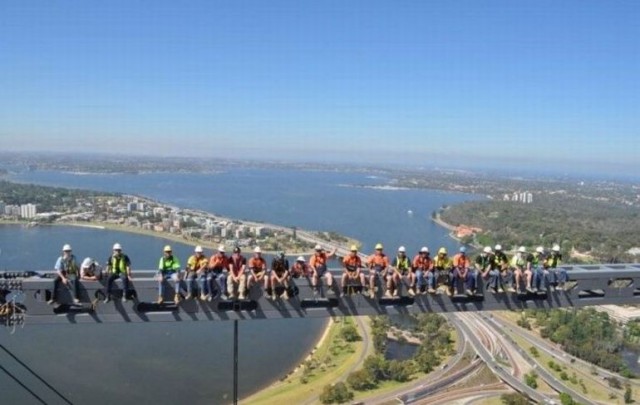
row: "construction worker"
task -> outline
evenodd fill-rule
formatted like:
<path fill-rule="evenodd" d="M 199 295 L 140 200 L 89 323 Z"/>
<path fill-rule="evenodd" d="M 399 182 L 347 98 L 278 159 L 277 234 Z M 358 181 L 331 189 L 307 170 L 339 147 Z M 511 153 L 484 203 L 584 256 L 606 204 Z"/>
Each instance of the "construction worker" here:
<path fill-rule="evenodd" d="M 56 261 L 54 268 L 57 273 L 57 277 L 55 278 L 53 290 L 51 298 L 47 303 L 51 305 L 57 303 L 57 291 L 61 283 L 70 291 L 74 304 L 79 304 L 80 302 L 78 296 L 79 288 L 78 267 L 75 256 L 72 253 L 72 249 L 69 244 L 65 244 L 62 248 L 62 253 Z"/>
<path fill-rule="evenodd" d="M 387 280 L 387 273 L 389 269 L 389 262 L 388 257 L 383 253 L 383 244 L 379 243 L 375 245 L 375 252 L 367 258 L 367 265 L 369 269 L 369 290 L 370 298 L 374 298 L 375 294 L 376 284 L 377 278 L 382 276 L 383 280 Z M 385 298 L 391 298 L 391 292 L 389 288 L 391 284 L 391 280 L 390 279 L 386 285 Z"/>
<path fill-rule="evenodd" d="M 434 272 L 427 272 L 427 281 L 429 286 L 434 286 L 435 290 L 444 285 L 447 289 L 447 293 L 450 291 L 449 284 L 450 286 L 451 273 L 453 269 L 453 262 L 448 256 L 447 248 L 441 247 L 438 251 L 438 253 L 434 260 L 433 264 Z"/>
<path fill-rule="evenodd" d="M 90 281 L 97 281 L 101 279 L 101 268 L 98 262 L 91 258 L 87 256 L 83 261 L 80 267 L 80 276 L 81 280 Z"/>
<path fill-rule="evenodd" d="M 264 288 L 266 289 L 268 285 L 268 278 L 266 277 L 267 269 L 267 265 L 265 260 L 262 256 L 262 252 L 260 247 L 256 247 L 254 250 L 254 254 L 249 260 L 248 265 L 248 269 L 249 273 L 247 283 L 247 290 L 251 289 L 253 285 L 260 284 L 264 284 Z"/>
<path fill-rule="evenodd" d="M 415 286 L 415 276 L 411 269 L 411 262 L 406 255 L 406 248 L 403 246 L 399 246 L 397 254 L 392 263 L 392 271 L 387 276 L 387 291 L 393 290 L 392 296 L 398 298 L 401 281 L 406 278 L 409 284 L 407 294 L 412 297 L 416 295 Z"/>
<path fill-rule="evenodd" d="M 462 282 L 466 295 L 471 296 L 476 294 L 476 280 L 474 271 L 470 268 L 471 264 L 469 257 L 466 254 L 466 247 L 462 246 L 459 250 L 459 253 L 454 256 L 453 261 L 454 270 L 452 274 L 451 285 L 448 291 L 452 296 L 456 291 L 458 282 Z"/>
<path fill-rule="evenodd" d="M 565 285 L 568 280 L 568 276 L 566 268 L 558 267 L 562 260 L 562 255 L 560 251 L 560 247 L 558 244 L 554 244 L 551 252 L 546 258 L 544 265 L 548 270 L 550 274 L 551 278 L 556 290 L 563 291 L 566 287 Z"/>
<path fill-rule="evenodd" d="M 127 302 L 129 294 L 129 284 L 132 280 L 131 261 L 127 254 L 122 253 L 122 248 L 119 243 L 115 243 L 112 248 L 113 253 L 107 260 L 106 264 L 108 277 L 107 280 L 106 295 L 104 301 L 107 304 L 111 299 L 111 294 L 114 281 L 119 277 L 122 281 L 123 288 L 122 298 L 122 302 Z"/>
<path fill-rule="evenodd" d="M 290 272 L 290 276 L 294 278 L 307 277 L 312 277 L 313 273 L 310 267 L 306 262 L 303 256 L 299 256 L 296 260 L 291 267 Z"/>
<path fill-rule="evenodd" d="M 416 293 L 426 293 L 425 286 L 425 279 L 430 273 L 428 288 L 428 292 L 432 294 L 436 292 L 435 287 L 435 278 L 433 274 L 433 261 L 429 255 L 429 249 L 425 246 L 420 249 L 419 253 L 414 256 L 412 263 L 413 276 L 417 286 L 416 289 Z"/>
<path fill-rule="evenodd" d="M 163 250 L 163 256 L 160 258 L 158 266 L 158 272 L 156 276 L 158 281 L 158 295 L 157 304 L 162 304 L 164 301 L 164 285 L 166 281 L 170 279 L 174 281 L 174 288 L 175 292 L 174 297 L 174 302 L 179 303 L 181 298 L 180 293 L 180 272 L 181 266 L 178 258 L 173 255 L 171 246 L 166 245 Z"/>
<path fill-rule="evenodd" d="M 194 249 L 194 254 L 188 258 L 185 274 L 185 278 L 187 286 L 187 294 L 185 298 L 188 300 L 193 298 L 194 295 L 193 291 L 196 278 L 200 283 L 200 296 L 202 300 L 206 299 L 205 288 L 207 285 L 208 261 L 204 253 L 202 246 L 196 246 Z"/>
<path fill-rule="evenodd" d="M 208 265 L 210 279 L 209 281 L 210 291 L 207 295 L 208 300 L 212 300 L 213 291 L 213 287 L 216 287 L 217 296 L 228 293 L 227 292 L 226 282 L 229 269 L 229 257 L 226 256 L 225 247 L 224 245 L 219 245 L 216 253 L 211 256 Z"/>
<path fill-rule="evenodd" d="M 281 296 L 285 300 L 289 300 L 288 288 L 289 290 L 289 280 L 290 278 L 288 270 L 289 266 L 289 262 L 286 258 L 285 252 L 281 251 L 277 256 L 272 259 L 271 266 L 271 271 L 266 280 L 266 288 L 267 298 L 270 298 L 274 300 L 277 298 L 276 287 L 284 287 L 284 291 Z"/>
<path fill-rule="evenodd" d="M 230 300 L 236 299 L 239 293 L 239 299 L 245 299 L 246 281 L 246 258 L 241 253 L 241 248 L 236 246 L 233 250 L 233 252 L 229 260 L 229 272 L 227 280 L 227 294 Z"/>
<path fill-rule="evenodd" d="M 535 251 L 531 257 L 531 267 L 533 274 L 533 290 L 538 291 L 547 291 L 550 285 L 550 274 L 549 270 L 545 267 L 546 257 L 544 247 L 538 246 Z"/>
<path fill-rule="evenodd" d="M 515 282 L 515 291 L 519 293 L 525 292 L 520 288 L 524 283 L 526 291 L 533 292 L 532 285 L 532 281 L 531 260 L 528 255 L 524 246 L 521 246 L 514 257 L 512 258 L 511 265 L 514 270 Z"/>
<path fill-rule="evenodd" d="M 361 272 L 362 262 L 358 254 L 358 249 L 356 245 L 352 245 L 350 248 L 350 253 L 343 258 L 343 266 L 344 270 L 341 279 L 342 291 L 341 296 L 346 297 L 349 287 L 353 287 L 354 282 L 361 290 L 366 284 L 365 275 Z M 375 297 L 374 293 L 370 291 L 371 298 Z"/>
<path fill-rule="evenodd" d="M 321 245 L 316 245 L 314 255 L 312 255 L 309 262 L 309 266 L 312 272 L 310 280 L 314 292 L 317 292 L 318 281 L 324 276 L 328 290 L 331 290 L 333 285 L 333 276 L 327 269 L 327 264 L 328 260 L 334 257 L 336 253 L 336 248 L 327 254 Z"/>
<path fill-rule="evenodd" d="M 494 294 L 498 291 L 498 284 L 499 272 L 496 266 L 492 249 L 490 246 L 486 246 L 480 254 L 476 257 L 475 262 L 476 269 L 486 284 L 488 291 Z"/>
<path fill-rule="evenodd" d="M 502 293 L 506 290 L 505 286 L 512 286 L 513 282 L 513 276 L 511 271 L 509 267 L 509 260 L 506 254 L 504 253 L 500 244 L 496 244 L 494 248 L 493 257 L 493 267 L 498 271 L 499 275 L 497 279 L 497 292 Z"/>

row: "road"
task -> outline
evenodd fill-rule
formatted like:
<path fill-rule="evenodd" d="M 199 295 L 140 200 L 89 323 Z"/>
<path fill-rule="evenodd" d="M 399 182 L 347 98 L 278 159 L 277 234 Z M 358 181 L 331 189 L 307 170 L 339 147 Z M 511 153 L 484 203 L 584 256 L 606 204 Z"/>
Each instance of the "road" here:
<path fill-rule="evenodd" d="M 501 335 L 510 346 L 509 350 L 515 350 L 526 362 L 534 367 L 537 374 L 553 389 L 559 393 L 565 392 L 573 397 L 573 399 L 581 403 L 595 403 L 592 399 L 586 397 L 581 393 L 574 390 L 559 380 L 552 374 L 546 370 L 546 368 L 535 359 L 529 355 L 527 351 L 519 346 L 510 337 L 505 334 L 497 324 L 484 315 L 478 314 L 473 314 L 477 322 L 485 324 L 492 328 L 496 333 Z"/>
<path fill-rule="evenodd" d="M 468 326 L 466 321 L 459 314 L 455 314 L 451 319 L 452 322 L 457 323 L 459 327 L 463 330 L 469 341 L 480 357 L 496 376 L 517 391 L 523 393 L 533 400 L 539 402 L 548 403 L 552 401 L 548 396 L 535 390 L 528 386 L 520 379 L 507 372 L 496 360 L 492 354 L 487 350 L 479 339 L 475 335 L 472 329 Z"/>

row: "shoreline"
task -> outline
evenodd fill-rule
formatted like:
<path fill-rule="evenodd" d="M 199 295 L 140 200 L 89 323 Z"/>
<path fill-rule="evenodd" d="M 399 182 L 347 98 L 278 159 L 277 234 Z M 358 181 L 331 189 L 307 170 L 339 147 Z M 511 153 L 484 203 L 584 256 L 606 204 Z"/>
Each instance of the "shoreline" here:
<path fill-rule="evenodd" d="M 301 357 L 299 361 L 295 363 L 295 367 L 287 372 L 284 376 L 267 384 L 242 398 L 239 399 L 238 403 L 243 403 L 266 390 L 274 388 L 283 383 L 288 378 L 299 370 L 307 360 L 312 359 L 314 355 L 325 342 L 329 335 L 334 324 L 333 318 L 327 318 L 326 325 L 318 337 L 310 352 L 305 357 Z"/>

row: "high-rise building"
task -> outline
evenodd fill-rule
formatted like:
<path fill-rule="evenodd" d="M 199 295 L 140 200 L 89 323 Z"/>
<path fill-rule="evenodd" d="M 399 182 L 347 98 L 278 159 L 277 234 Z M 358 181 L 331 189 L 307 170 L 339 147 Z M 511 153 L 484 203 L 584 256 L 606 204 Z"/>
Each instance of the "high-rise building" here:
<path fill-rule="evenodd" d="M 20 206 L 20 217 L 28 219 L 30 218 L 34 218 L 36 215 L 37 210 L 36 209 L 36 205 L 32 204 L 24 204 Z"/>

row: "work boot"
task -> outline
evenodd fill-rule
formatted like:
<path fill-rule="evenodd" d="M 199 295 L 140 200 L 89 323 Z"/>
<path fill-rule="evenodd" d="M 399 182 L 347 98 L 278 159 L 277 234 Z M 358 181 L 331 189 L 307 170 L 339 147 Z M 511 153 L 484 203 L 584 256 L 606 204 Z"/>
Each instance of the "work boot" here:
<path fill-rule="evenodd" d="M 496 287 L 491 287 L 490 286 L 489 291 L 492 294 L 496 294 L 497 292 L 495 288 Z"/>
<path fill-rule="evenodd" d="M 181 300 L 181 295 L 177 293 L 174 296 L 174 301 L 176 304 L 180 302 Z"/>
<path fill-rule="evenodd" d="M 239 297 L 240 300 L 244 300 L 246 297 L 244 292 L 240 292 Z M 234 298 L 235 298 L 235 296 L 231 296 Z"/>
<path fill-rule="evenodd" d="M 213 300 L 213 296 L 212 294 L 208 294 L 206 298 L 207 300 L 207 302 L 211 302 Z"/>
<path fill-rule="evenodd" d="M 435 294 L 436 292 L 437 291 L 433 288 L 429 287 L 427 291 L 430 294 Z"/>
<path fill-rule="evenodd" d="M 110 302 L 111 300 L 112 299 L 108 296 L 103 300 L 103 304 L 104 302 L 105 304 Z"/>
<path fill-rule="evenodd" d="M 188 293 L 185 298 L 185 300 L 191 300 L 193 297 L 191 293 Z"/>
<path fill-rule="evenodd" d="M 454 295 L 454 291 L 453 288 L 446 288 L 446 294 L 450 297 Z"/>
<path fill-rule="evenodd" d="M 385 298 L 392 298 L 392 295 L 390 291 L 388 290 L 390 289 L 387 289 L 384 295 Z"/>
<path fill-rule="evenodd" d="M 282 293 L 282 297 L 284 300 L 288 300 L 290 298 L 288 292 L 285 290 L 283 294 Z"/>
<path fill-rule="evenodd" d="M 499 287 L 497 291 L 499 293 L 504 293 L 504 289 L 501 287 Z"/>
<path fill-rule="evenodd" d="M 516 291 L 516 290 L 513 286 L 509 286 L 507 289 L 507 291 L 511 293 L 515 293 Z"/>
<path fill-rule="evenodd" d="M 121 298 L 122 303 L 126 303 L 128 300 L 126 293 L 123 293 L 122 300 Z"/>
<path fill-rule="evenodd" d="M 471 290 L 467 289 L 465 292 L 466 295 L 469 296 L 469 297 L 474 295 L 474 292 Z"/>
<path fill-rule="evenodd" d="M 55 301 L 57 300 L 51 299 L 47 301 L 47 304 L 49 305 L 53 305 L 57 302 Z"/>
<path fill-rule="evenodd" d="M 159 304 L 163 304 L 164 301 L 162 296 L 158 296 L 156 303 Z"/>
<path fill-rule="evenodd" d="M 416 294 L 413 287 L 410 287 L 407 292 L 410 297 L 414 297 Z"/>
<path fill-rule="evenodd" d="M 207 297 L 206 295 L 201 293 L 199 297 L 200 300 L 202 301 L 206 301 Z"/>

